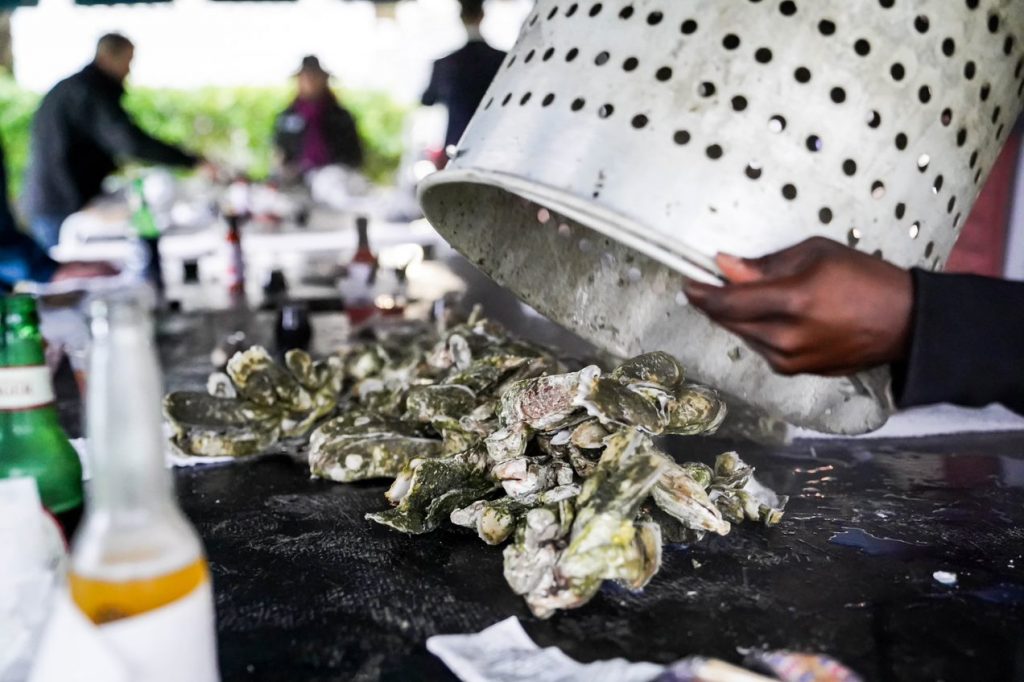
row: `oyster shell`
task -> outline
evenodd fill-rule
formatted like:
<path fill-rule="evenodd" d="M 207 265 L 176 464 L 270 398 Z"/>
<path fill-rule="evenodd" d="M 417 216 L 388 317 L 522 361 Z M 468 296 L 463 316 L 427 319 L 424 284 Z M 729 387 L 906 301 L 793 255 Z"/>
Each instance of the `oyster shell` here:
<path fill-rule="evenodd" d="M 571 443 L 578 448 L 583 449 L 591 449 L 595 450 L 604 447 L 604 440 L 609 435 L 609 431 L 603 427 L 598 419 L 592 419 L 579 424 L 572 432 L 570 438 Z"/>
<path fill-rule="evenodd" d="M 374 433 L 359 435 L 338 436 L 320 441 L 317 446 L 310 449 L 309 458 L 310 471 L 313 476 L 341 482 L 348 482 L 380 478 L 395 478 L 412 459 L 439 457 L 443 450 L 443 442 L 431 439 L 417 438 L 391 433 Z"/>
<path fill-rule="evenodd" d="M 591 376 L 600 375 L 600 369 L 595 366 L 590 366 L 579 372 L 541 377 L 519 381 L 511 384 L 501 397 L 499 415 L 503 424 L 507 425 L 525 423 L 537 431 L 556 431 L 578 422 L 584 417 L 575 404 L 576 395 L 580 389 L 581 383 Z"/>
<path fill-rule="evenodd" d="M 661 509 L 689 529 L 707 531 L 722 535 L 729 534 L 730 524 L 724 520 L 720 508 L 716 506 L 705 491 L 705 487 L 699 483 L 682 466 L 666 459 L 666 468 L 652 491 L 652 498 Z"/>
<path fill-rule="evenodd" d="M 228 361 L 226 372 L 231 379 L 240 397 L 255 404 L 267 407 L 277 407 L 298 412 L 308 412 L 314 408 L 312 395 L 286 369 L 275 363 L 266 349 L 260 346 L 255 346 L 237 354 Z"/>
<path fill-rule="evenodd" d="M 583 592 L 604 579 L 617 579 L 632 583 L 640 581 L 644 571 L 644 564 L 635 541 L 636 530 L 633 521 L 640 507 L 667 467 L 667 460 L 654 449 L 648 438 L 634 428 L 612 436 L 593 476 L 587 480 L 577 501 L 577 512 L 568 546 L 556 565 L 558 573 Z"/>
<path fill-rule="evenodd" d="M 666 419 L 658 399 L 650 390 L 636 390 L 609 376 L 589 376 L 579 383 L 579 390 L 573 400 L 573 404 L 584 409 L 589 416 L 597 418 L 602 425 L 623 428 L 635 427 L 651 434 L 660 434 L 664 429 Z M 667 395 L 665 391 L 655 388 L 652 390 Z"/>
<path fill-rule="evenodd" d="M 420 425 L 380 414 L 355 410 L 349 410 L 344 414 L 320 425 L 310 436 L 310 442 L 311 450 L 320 447 L 324 442 L 343 436 L 350 436 L 380 434 L 389 434 L 412 437 L 420 437 L 424 435 Z"/>
<path fill-rule="evenodd" d="M 693 384 L 689 384 L 680 389 L 669 406 L 665 433 L 680 435 L 714 434 L 727 416 L 726 403 L 720 399 L 717 393 L 709 388 Z"/>
<path fill-rule="evenodd" d="M 788 501 L 788 496 L 780 496 L 758 482 L 754 476 L 754 469 L 748 465 L 734 452 L 727 452 L 717 456 L 715 464 L 715 475 L 712 481 L 709 498 L 729 521 L 738 523 L 744 520 L 759 521 L 769 526 L 780 523 L 785 505 Z"/>
<path fill-rule="evenodd" d="M 475 529 L 482 540 L 491 545 L 501 544 L 513 533 L 520 518 L 531 509 L 542 506 L 549 506 L 572 498 L 579 494 L 580 488 L 576 485 L 569 484 L 552 488 L 540 493 L 521 497 L 505 497 L 494 500 L 479 500 L 466 507 L 453 511 L 449 518 L 454 525 Z"/>
<path fill-rule="evenodd" d="M 646 383 L 670 389 L 680 385 L 683 381 L 685 374 L 682 365 L 674 358 L 668 354 L 660 351 L 656 351 L 637 356 L 624 362 L 611 373 L 612 377 L 625 384 Z"/>
<path fill-rule="evenodd" d="M 458 430 L 460 417 L 472 411 L 476 406 L 477 395 L 466 386 L 451 384 L 449 385 L 437 385 L 417 386 L 410 389 L 406 397 L 406 415 L 408 419 L 433 425 L 439 432 L 444 429 L 453 429 Z"/>
<path fill-rule="evenodd" d="M 451 512 L 485 496 L 495 489 L 495 484 L 487 475 L 487 457 L 485 448 L 480 446 L 446 458 L 420 460 L 412 471 L 405 493 L 400 497 L 396 507 L 382 512 L 368 514 L 366 518 L 406 533 L 421 534 L 435 530 L 443 520 L 450 517 Z"/>
<path fill-rule="evenodd" d="M 268 408 L 228 398 L 221 398 L 198 392 L 174 392 L 164 398 L 163 411 L 173 430 L 172 441 L 183 453 L 201 456 L 229 456 L 236 457 L 257 454 L 274 444 L 281 437 L 280 415 Z"/>

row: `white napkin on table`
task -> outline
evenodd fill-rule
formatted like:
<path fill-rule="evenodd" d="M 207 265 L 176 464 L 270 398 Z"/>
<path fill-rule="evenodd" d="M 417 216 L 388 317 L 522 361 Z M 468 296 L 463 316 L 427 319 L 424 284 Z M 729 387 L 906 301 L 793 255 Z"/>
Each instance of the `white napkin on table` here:
<path fill-rule="evenodd" d="M 427 640 L 427 649 L 442 660 L 459 679 L 467 682 L 651 682 L 665 670 L 663 666 L 650 663 L 632 663 L 623 659 L 616 659 L 586 664 L 576 662 L 556 647 L 540 648 L 523 629 L 517 618 L 511 617 L 478 633 L 434 636 Z"/>

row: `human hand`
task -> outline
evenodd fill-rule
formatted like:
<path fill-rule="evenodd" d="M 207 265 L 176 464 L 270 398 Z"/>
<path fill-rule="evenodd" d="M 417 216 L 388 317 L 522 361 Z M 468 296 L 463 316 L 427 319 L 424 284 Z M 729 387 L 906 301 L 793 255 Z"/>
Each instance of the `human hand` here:
<path fill-rule="evenodd" d="M 57 282 L 72 279 L 103 277 L 110 277 L 115 276 L 120 272 L 109 263 L 97 261 L 98 262 L 70 262 L 60 265 L 50 281 Z"/>
<path fill-rule="evenodd" d="M 914 290 L 910 273 L 873 256 L 846 247 L 829 239 L 814 237 L 782 251 L 756 259 L 744 259 L 720 253 L 716 262 L 729 283 L 721 287 L 689 281 L 683 286 L 689 301 L 714 321 L 743 338 L 780 374 L 812 373 L 838 377 L 903 358 L 908 350 Z"/>

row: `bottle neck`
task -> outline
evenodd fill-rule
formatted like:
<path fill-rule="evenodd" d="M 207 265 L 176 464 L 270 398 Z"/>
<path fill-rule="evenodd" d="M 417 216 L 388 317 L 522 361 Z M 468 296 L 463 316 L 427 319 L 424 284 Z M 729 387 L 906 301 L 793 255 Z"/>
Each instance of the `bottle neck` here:
<path fill-rule="evenodd" d="M 86 406 L 88 449 L 92 480 L 89 489 L 88 514 L 129 513 L 136 515 L 175 509 L 170 478 L 165 466 L 160 399 L 162 384 L 148 313 L 140 304 L 117 302 L 98 305 L 92 323 L 93 339 Z"/>
<path fill-rule="evenodd" d="M 358 219 L 356 226 L 357 226 L 358 242 L 357 249 L 361 252 L 371 252 L 368 235 L 368 222 L 364 219 Z"/>
<path fill-rule="evenodd" d="M 16 296 L 0 300 L 0 413 L 13 422 L 36 425 L 56 424 L 56 412 L 53 406 L 54 397 L 50 373 L 45 363 L 44 348 L 34 301 L 25 297 Z"/>

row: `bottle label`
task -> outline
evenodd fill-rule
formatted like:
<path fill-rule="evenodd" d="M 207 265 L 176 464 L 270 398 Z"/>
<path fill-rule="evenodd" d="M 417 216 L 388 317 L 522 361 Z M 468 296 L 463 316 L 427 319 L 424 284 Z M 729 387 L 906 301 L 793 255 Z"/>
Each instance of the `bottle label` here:
<path fill-rule="evenodd" d="M 49 369 L 44 365 L 34 366 L 4 367 L 0 369 L 0 412 L 7 412 L 26 411 L 48 406 L 54 402 L 54 396 Z"/>

